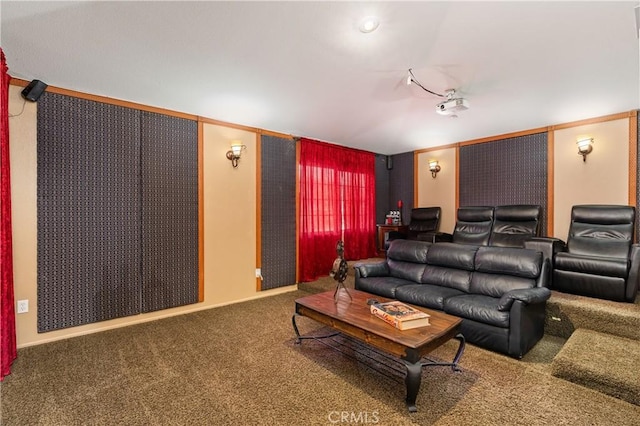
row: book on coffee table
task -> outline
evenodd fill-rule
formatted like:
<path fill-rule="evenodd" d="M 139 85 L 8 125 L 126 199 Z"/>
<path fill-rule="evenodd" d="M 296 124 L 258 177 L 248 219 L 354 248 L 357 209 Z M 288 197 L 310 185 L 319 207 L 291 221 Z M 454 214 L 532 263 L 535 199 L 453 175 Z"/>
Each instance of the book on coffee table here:
<path fill-rule="evenodd" d="M 408 305 L 398 301 L 390 301 L 392 302 L 380 303 L 373 303 L 370 308 L 372 314 L 400 330 L 406 330 L 430 325 L 429 320 L 430 315 Z"/>

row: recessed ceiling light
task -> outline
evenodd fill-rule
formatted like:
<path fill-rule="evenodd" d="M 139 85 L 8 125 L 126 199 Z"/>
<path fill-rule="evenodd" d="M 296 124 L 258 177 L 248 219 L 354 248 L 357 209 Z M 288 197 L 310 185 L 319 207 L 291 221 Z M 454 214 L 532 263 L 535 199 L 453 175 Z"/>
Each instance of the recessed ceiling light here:
<path fill-rule="evenodd" d="M 365 17 L 361 22 L 359 27 L 360 31 L 364 33 L 368 33 L 372 32 L 377 29 L 379 25 L 379 21 L 376 17 L 370 16 L 369 17 Z"/>

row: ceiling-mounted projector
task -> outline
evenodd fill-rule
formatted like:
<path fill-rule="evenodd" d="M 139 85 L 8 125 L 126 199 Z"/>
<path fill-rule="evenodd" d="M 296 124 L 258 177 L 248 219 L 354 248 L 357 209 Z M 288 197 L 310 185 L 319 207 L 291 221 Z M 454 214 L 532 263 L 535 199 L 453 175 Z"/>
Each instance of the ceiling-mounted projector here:
<path fill-rule="evenodd" d="M 456 112 L 469 109 L 469 104 L 467 100 L 463 98 L 457 97 L 455 89 L 449 89 L 443 94 L 432 91 L 423 86 L 415 77 L 411 68 L 408 71 L 407 81 L 406 81 L 407 85 L 415 84 L 425 91 L 431 94 L 443 98 L 447 100 L 436 105 L 436 112 L 442 115 L 448 115 L 452 117 L 457 117 Z"/>
<path fill-rule="evenodd" d="M 436 112 L 443 115 L 449 115 L 455 113 L 459 111 L 467 110 L 469 108 L 469 104 L 467 100 L 462 98 L 453 98 L 436 105 Z"/>

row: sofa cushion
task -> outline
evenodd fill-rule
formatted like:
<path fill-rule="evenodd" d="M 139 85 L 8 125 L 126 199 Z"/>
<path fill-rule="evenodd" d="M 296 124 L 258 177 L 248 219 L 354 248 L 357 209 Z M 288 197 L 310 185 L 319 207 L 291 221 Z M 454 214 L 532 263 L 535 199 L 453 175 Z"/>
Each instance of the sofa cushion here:
<path fill-rule="evenodd" d="M 397 288 L 396 293 L 396 298 L 401 301 L 433 309 L 442 310 L 444 309 L 444 300 L 450 297 L 466 294 L 458 290 L 451 288 L 432 285 L 413 284 L 402 286 Z"/>
<path fill-rule="evenodd" d="M 427 285 L 436 285 L 456 289 L 463 292 L 468 293 L 470 287 L 472 272 L 465 270 L 455 269 L 447 267 L 427 265 L 424 271 L 421 282 Z"/>
<path fill-rule="evenodd" d="M 613 258 L 576 255 L 564 252 L 556 253 L 554 265 L 555 269 L 579 272 L 587 274 L 603 275 L 613 277 L 626 278 L 628 273 L 628 267 L 629 261 L 625 258 Z"/>
<path fill-rule="evenodd" d="M 473 274 L 470 286 L 470 293 L 484 295 L 498 298 L 510 290 L 532 288 L 536 287 L 536 281 L 542 270 L 542 254 L 533 250 L 513 248 L 489 247 L 479 247 L 476 257 L 476 270 Z"/>
<path fill-rule="evenodd" d="M 507 292 L 512 290 L 521 289 L 534 288 L 537 282 L 533 279 L 505 275 L 489 274 L 490 273 L 475 272 L 472 276 L 469 293 L 499 298 Z"/>
<path fill-rule="evenodd" d="M 479 247 L 475 260 L 476 271 L 497 274 L 503 274 L 526 278 L 536 279 L 540 274 L 542 267 L 542 253 L 533 250 L 516 248 L 494 247 Z"/>
<path fill-rule="evenodd" d="M 426 264 L 422 264 L 407 262 L 397 261 L 392 259 L 388 259 L 387 262 L 389 268 L 389 272 L 390 276 L 407 280 L 411 281 L 414 283 L 420 283 L 426 266 Z"/>
<path fill-rule="evenodd" d="M 425 264 L 427 253 L 431 244 L 424 241 L 404 240 L 400 239 L 398 240 L 393 240 L 390 244 L 386 254 L 388 259 L 407 262 Z"/>
<path fill-rule="evenodd" d="M 474 263 L 477 250 L 478 252 L 478 247 L 453 243 L 442 242 L 442 243 L 433 244 L 427 253 L 426 260 L 426 264 L 448 267 L 470 271 L 474 270 Z"/>
<path fill-rule="evenodd" d="M 396 290 L 400 287 L 412 284 L 412 282 L 398 278 L 390 277 L 378 277 L 362 278 L 357 281 L 356 289 L 362 291 L 389 298 L 394 299 L 396 298 Z"/>
<path fill-rule="evenodd" d="M 509 328 L 509 312 L 498 310 L 499 299 L 493 297 L 473 294 L 463 295 L 450 297 L 444 300 L 444 311 L 449 314 L 479 322 L 492 325 L 503 328 Z"/>

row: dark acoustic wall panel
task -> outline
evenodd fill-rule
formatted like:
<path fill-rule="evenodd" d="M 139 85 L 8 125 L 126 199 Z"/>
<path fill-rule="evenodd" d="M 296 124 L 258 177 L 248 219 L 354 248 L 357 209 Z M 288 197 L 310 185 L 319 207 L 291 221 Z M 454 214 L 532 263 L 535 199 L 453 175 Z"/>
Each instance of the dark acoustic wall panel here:
<path fill-rule="evenodd" d="M 637 179 L 636 188 L 636 241 L 640 241 L 640 167 L 637 166 L 636 179 Z M 636 165 L 640 157 L 640 109 L 637 115 L 637 148 Z"/>
<path fill-rule="evenodd" d="M 38 102 L 37 123 L 37 211 L 38 237 L 37 247 L 38 281 L 38 332 L 45 332 L 139 313 L 140 305 L 140 184 L 139 140 L 140 128 L 140 113 L 136 110 L 45 92 Z"/>
<path fill-rule="evenodd" d="M 385 155 L 376 154 L 375 159 L 376 199 L 376 224 L 383 224 L 385 221 L 386 215 L 390 209 L 389 190 L 389 178 L 390 170 L 387 169 L 387 156 Z"/>
<path fill-rule="evenodd" d="M 547 192 L 547 132 L 460 147 L 459 164 L 459 206 L 469 206 L 523 204 L 540 204 L 543 210 L 541 225 L 541 233 L 546 236 Z"/>
<path fill-rule="evenodd" d="M 142 111 L 141 125 L 142 241 L 142 312 L 149 312 L 198 302 L 198 260 L 198 133 L 196 121 Z"/>
<path fill-rule="evenodd" d="M 401 199 L 403 203 L 402 214 L 402 220 L 404 224 L 408 224 L 410 220 L 410 214 L 413 207 L 414 191 L 414 155 L 412 151 L 407 153 L 393 155 L 393 167 L 390 171 L 389 176 L 389 205 L 388 210 L 397 210 L 397 202 Z"/>
<path fill-rule="evenodd" d="M 263 279 L 260 289 L 265 290 L 296 284 L 296 145 L 294 141 L 273 136 L 261 136 L 261 272 Z"/>

